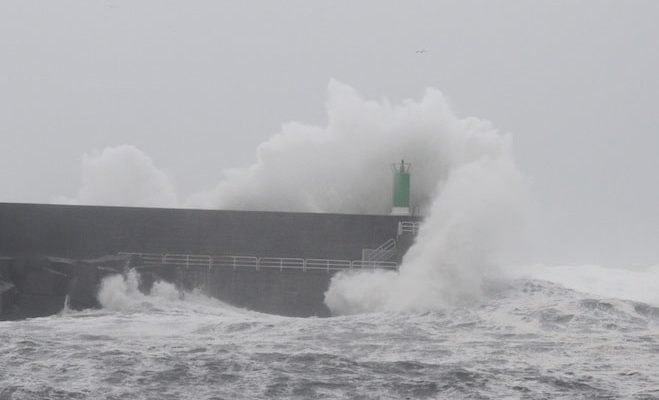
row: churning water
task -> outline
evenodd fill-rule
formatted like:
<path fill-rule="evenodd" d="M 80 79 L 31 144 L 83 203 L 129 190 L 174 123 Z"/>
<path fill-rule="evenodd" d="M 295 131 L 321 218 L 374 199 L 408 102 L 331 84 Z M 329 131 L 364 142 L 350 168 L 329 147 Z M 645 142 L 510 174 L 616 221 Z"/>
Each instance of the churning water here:
<path fill-rule="evenodd" d="M 0 399 L 181 399 L 348 398 L 352 399 L 459 398 L 599 399 L 610 398 L 659 399 L 659 308 L 644 303 L 585 294 L 545 281 L 518 278 L 488 286 L 484 300 L 468 306 L 455 306 L 422 313 L 385 312 L 327 318 L 288 318 L 256 313 L 231 307 L 197 293 L 179 293 L 171 284 L 158 283 L 148 296 L 136 291 L 136 275 L 106 279 L 99 294 L 104 309 L 77 312 L 65 311 L 56 316 L 0 323 Z"/>

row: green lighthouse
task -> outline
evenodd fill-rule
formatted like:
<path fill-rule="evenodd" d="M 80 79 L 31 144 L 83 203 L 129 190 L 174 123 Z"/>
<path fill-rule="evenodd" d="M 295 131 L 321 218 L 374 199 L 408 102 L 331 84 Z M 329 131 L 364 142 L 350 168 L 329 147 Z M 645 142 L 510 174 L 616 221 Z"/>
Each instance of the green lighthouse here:
<path fill-rule="evenodd" d="M 393 200 L 392 215 L 410 215 L 410 163 L 405 163 L 403 159 L 399 164 L 393 164 L 392 169 L 394 173 Z"/>

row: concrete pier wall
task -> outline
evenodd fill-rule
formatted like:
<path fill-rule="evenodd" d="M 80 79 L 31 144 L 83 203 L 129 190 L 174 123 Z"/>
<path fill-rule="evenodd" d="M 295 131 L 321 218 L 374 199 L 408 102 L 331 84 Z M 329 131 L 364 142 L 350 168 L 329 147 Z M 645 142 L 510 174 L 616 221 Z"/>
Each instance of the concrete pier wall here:
<path fill-rule="evenodd" d="M 373 248 L 396 235 L 397 224 L 401 217 L 392 216 L 271 212 L 199 210 L 22 204 L 0 203 L 0 255 L 43 255 L 78 258 L 86 258 L 122 252 L 180 253 L 197 254 L 243 255 L 283 257 L 360 259 L 362 248 Z"/>
<path fill-rule="evenodd" d="M 10 261 L 15 281 L 8 281 L 17 288 L 24 309 L 31 315 L 49 314 L 55 311 L 43 308 L 39 299 L 53 297 L 52 308 L 58 308 L 66 295 L 71 294 L 72 304 L 82 307 L 93 306 L 100 279 L 112 271 L 121 271 L 124 260 L 110 259 L 105 265 L 97 258 L 122 252 L 135 253 L 225 255 L 263 257 L 284 257 L 359 260 L 363 249 L 376 248 L 389 239 L 398 238 L 402 246 L 397 255 L 398 261 L 412 242 L 409 236 L 397 237 L 398 222 L 414 218 L 397 216 L 201 210 L 26 204 L 0 203 L 0 256 Z M 294 316 L 329 315 L 322 299 L 334 272 L 317 271 L 228 269 L 185 268 L 168 266 L 152 267 L 140 269 L 147 282 L 157 279 L 170 280 L 185 288 L 200 287 L 207 293 L 231 304 L 259 311 Z M 58 261 L 52 257 L 64 258 L 72 261 Z"/>
<path fill-rule="evenodd" d="M 324 294 L 334 273 L 323 271 L 309 271 L 303 272 L 292 270 L 234 270 L 227 268 L 216 268 L 212 270 L 201 268 L 186 268 L 178 267 L 177 272 L 177 281 L 189 288 L 199 288 L 204 292 L 229 304 L 239 307 L 261 312 L 281 315 L 305 317 L 310 316 L 326 317 L 330 315 L 330 310 L 324 305 Z"/>

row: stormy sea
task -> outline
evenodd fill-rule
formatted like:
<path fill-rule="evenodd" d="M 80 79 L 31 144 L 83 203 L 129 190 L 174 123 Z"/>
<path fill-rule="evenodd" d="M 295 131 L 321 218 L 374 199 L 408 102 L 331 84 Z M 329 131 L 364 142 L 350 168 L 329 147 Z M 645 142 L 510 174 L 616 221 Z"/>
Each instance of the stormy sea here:
<path fill-rule="evenodd" d="M 643 302 L 586 293 L 544 280 L 517 277 L 488 285 L 482 300 L 469 305 L 445 307 L 426 312 L 376 312 L 326 318 L 293 318 L 262 314 L 235 308 L 197 292 L 181 292 L 169 283 L 157 282 L 148 295 L 137 291 L 138 274 L 105 278 L 98 293 L 103 309 L 76 311 L 65 309 L 55 316 L 0 323 L 0 399 L 416 399 L 654 399 L 659 397 L 659 307 Z"/>
<path fill-rule="evenodd" d="M 137 148 L 123 145 L 82 157 L 83 184 L 76 198 L 60 199 L 68 203 L 243 210 L 292 211 L 388 215 L 392 212 L 390 163 L 411 164 L 413 176 L 404 211 L 424 217 L 415 238 L 396 271 L 366 271 L 334 275 L 324 296 L 333 318 L 288 318 L 239 309 L 197 292 L 181 292 L 169 283 L 157 282 L 148 294 L 139 293 L 137 273 L 105 278 L 97 292 L 101 309 L 72 311 L 66 307 L 56 316 L 0 323 L 0 399 L 589 399 L 659 399 L 659 297 L 655 286 L 659 279 L 657 266 L 643 271 L 586 266 L 537 267 L 508 271 L 503 267 L 524 261 L 526 242 L 533 240 L 535 205 L 530 198 L 529 181 L 514 161 L 511 135 L 497 131 L 489 121 L 455 116 L 442 92 L 429 88 L 421 100 L 392 105 L 388 100 L 369 101 L 349 86 L 332 80 L 328 88 L 328 124 L 324 128 L 292 122 L 257 148 L 257 161 L 251 166 L 227 170 L 219 184 L 180 202 L 167 175 Z M 550 235 L 549 244 L 572 240 L 559 235 Z M 607 259 L 604 254 L 587 254 L 595 260 Z M 551 259 L 569 259 L 569 253 Z"/>

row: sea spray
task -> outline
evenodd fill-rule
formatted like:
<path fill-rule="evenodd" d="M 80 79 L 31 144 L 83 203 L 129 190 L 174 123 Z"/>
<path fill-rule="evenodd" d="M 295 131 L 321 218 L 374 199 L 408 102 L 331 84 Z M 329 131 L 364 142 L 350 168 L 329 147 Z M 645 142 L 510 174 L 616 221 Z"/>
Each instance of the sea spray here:
<path fill-rule="evenodd" d="M 66 315 L 72 312 L 72 310 L 70 306 L 70 294 L 67 293 L 65 297 L 63 307 L 58 314 L 58 315 L 63 316 L 61 315 Z"/>
<path fill-rule="evenodd" d="M 292 123 L 284 125 L 281 131 L 257 147 L 257 161 L 251 166 L 226 170 L 223 179 L 212 188 L 196 193 L 180 204 L 205 208 L 387 214 L 391 211 L 392 176 L 388 165 L 402 159 L 413 165 L 411 203 L 426 212 L 427 217 L 417 239 L 397 273 L 341 274 L 334 279 L 326 295 L 326 302 L 335 313 L 387 310 L 425 309 L 479 299 L 484 279 L 495 274 L 495 265 L 502 254 L 519 242 L 519 230 L 526 206 L 525 184 L 513 161 L 510 135 L 500 133 L 488 122 L 473 117 L 459 118 L 452 111 L 445 97 L 437 89 L 427 89 L 419 101 L 407 100 L 395 106 L 387 100 L 375 101 L 365 99 L 351 87 L 334 80 L 329 83 L 327 107 L 328 124 L 324 127 Z M 166 176 L 154 167 L 152 162 L 129 145 L 103 151 L 98 164 L 110 169 L 114 161 L 122 163 L 128 153 L 130 160 L 142 160 L 133 164 L 138 181 L 150 182 L 155 189 L 136 198 L 118 199 L 112 196 L 122 196 L 122 190 L 110 190 L 113 204 L 170 204 L 177 198 Z M 83 165 L 83 174 L 96 166 L 88 160 Z M 127 301 L 122 296 L 109 296 L 110 303 Z M 128 183 L 134 182 L 132 174 L 127 174 Z M 102 187 L 93 193 L 106 193 Z"/>
<path fill-rule="evenodd" d="M 297 122 L 284 125 L 279 133 L 258 146 L 256 163 L 248 167 L 231 169 L 224 172 L 224 178 L 213 188 L 196 194 L 189 198 L 187 204 L 204 208 L 385 214 L 391 211 L 392 180 L 389 165 L 403 158 L 415 166 L 411 197 L 416 205 L 429 204 L 438 182 L 447 172 L 447 167 L 453 163 L 452 157 L 460 155 L 462 143 L 454 141 L 457 137 L 453 132 L 480 128 L 467 126 L 453 115 L 443 95 L 438 90 L 428 89 L 420 101 L 407 100 L 398 106 L 386 100 L 379 102 L 364 99 L 355 89 L 334 80 L 329 83 L 327 107 L 328 123 L 326 127 L 305 125 Z M 476 149 L 465 149 L 464 157 L 469 157 L 467 152 Z"/>
<path fill-rule="evenodd" d="M 170 302 L 175 301 L 183 297 L 183 293 L 177 289 L 175 285 L 171 283 L 162 281 L 155 281 L 148 293 L 142 293 L 139 288 L 141 277 L 138 271 L 131 269 L 125 275 L 118 274 L 105 277 L 102 281 L 97 296 L 99 302 L 104 309 L 116 311 L 125 311 L 134 310 L 142 308 L 146 305 L 151 305 L 155 301 Z"/>
<path fill-rule="evenodd" d="M 327 126 L 316 126 L 293 122 L 284 125 L 279 132 L 258 146 L 254 163 L 246 167 L 226 169 L 217 184 L 179 201 L 171 179 L 142 151 L 130 145 L 121 145 L 84 155 L 81 166 L 83 184 L 76 198 L 59 198 L 54 201 L 82 204 L 105 204 L 131 206 L 180 206 L 217 209 L 388 214 L 391 210 L 392 179 L 389 165 L 404 159 L 412 164 L 413 171 L 411 199 L 414 206 L 429 207 L 453 167 L 498 154 L 506 137 L 498 134 L 489 122 L 475 118 L 458 118 L 452 111 L 447 100 L 438 89 L 428 88 L 420 100 L 409 99 L 395 105 L 386 99 L 375 101 L 366 99 L 351 87 L 333 79 L 328 85 Z"/>
<path fill-rule="evenodd" d="M 132 269 L 124 275 L 117 274 L 106 277 L 102 280 L 100 288 L 97 297 L 100 303 L 103 308 L 116 311 L 125 310 L 133 308 L 140 303 L 144 301 L 145 295 L 140 292 L 139 288 L 140 278 L 139 274 L 136 270 Z"/>
<path fill-rule="evenodd" d="M 333 279 L 325 297 L 325 302 L 334 314 L 348 314 L 373 311 L 423 311 L 472 302 L 482 298 L 484 281 L 497 277 L 497 267 L 501 261 L 515 252 L 522 240 L 528 203 L 525 179 L 515 166 L 511 153 L 509 136 L 503 136 L 481 124 L 481 130 L 453 131 L 453 142 L 462 143 L 461 154 L 453 155 L 446 181 L 438 181 L 439 189 L 428 216 L 422 225 L 415 244 L 409 249 L 398 272 L 379 272 L 339 273 Z"/>
<path fill-rule="evenodd" d="M 643 302 L 659 306 L 659 292 L 656 287 L 659 280 L 659 265 L 649 266 L 622 266 L 617 268 L 594 265 L 555 265 L 533 264 L 521 264 L 519 265 L 507 265 L 504 272 L 510 280 L 522 278 L 549 281 L 557 283 L 567 288 L 604 297 L 625 299 Z"/>
<path fill-rule="evenodd" d="M 173 207 L 178 205 L 177 197 L 174 186 L 166 173 L 157 168 L 152 159 L 139 149 L 131 145 L 121 145 L 113 147 L 107 147 L 100 152 L 94 151 L 82 156 L 81 166 L 82 184 L 76 197 L 72 198 L 60 196 L 52 200 L 56 203 L 92 205 L 132 206 L 147 207 Z"/>
<path fill-rule="evenodd" d="M 238 315 L 243 316 L 248 314 L 259 315 L 259 313 L 240 309 L 229 305 L 217 299 L 207 296 L 199 288 L 188 291 L 177 288 L 175 284 L 161 280 L 154 282 L 149 291 L 145 293 L 140 290 L 141 275 L 137 270 L 131 269 L 127 273 L 107 276 L 101 282 L 97 297 L 102 308 L 107 311 L 128 312 L 146 312 L 152 314 L 156 312 L 168 312 L 177 313 L 193 310 L 197 314 L 220 315 L 226 317 L 232 315 Z"/>

